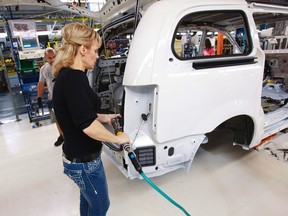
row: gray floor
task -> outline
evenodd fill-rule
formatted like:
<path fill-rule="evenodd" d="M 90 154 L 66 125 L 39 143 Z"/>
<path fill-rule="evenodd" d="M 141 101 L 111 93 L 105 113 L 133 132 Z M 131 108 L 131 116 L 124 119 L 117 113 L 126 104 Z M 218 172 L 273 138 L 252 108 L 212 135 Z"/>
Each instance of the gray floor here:
<path fill-rule="evenodd" d="M 234 147 L 230 144 L 231 134 L 222 132 L 225 136 L 221 138 L 220 134 L 212 135 L 208 144 L 202 146 L 197 153 L 189 173 L 179 170 L 151 180 L 183 207 L 192 215 L 203 216 L 277 216 L 288 216 L 288 164 L 262 152 L 258 152 L 254 150 L 246 151 L 238 147 Z M 61 147 L 54 148 L 53 144 L 57 136 L 57 132 L 55 124 L 32 129 L 27 118 L 19 122 L 10 122 L 0 126 L 0 156 L 1 160 L 0 167 L 0 216 L 68 216 L 79 215 L 79 193 L 77 188 L 63 173 L 61 161 Z M 176 216 L 184 215 L 180 210 L 172 205 L 142 180 L 130 180 L 124 177 L 108 159 L 103 153 L 103 159 L 108 181 L 111 203 L 107 216 Z"/>
<path fill-rule="evenodd" d="M 22 94 L 15 94 L 13 98 L 15 107 L 15 109 L 14 109 L 11 95 L 7 92 L 5 93 L 0 93 L 0 122 L 4 123 L 16 119 L 16 115 L 17 113 L 19 119 L 19 116 L 25 113 L 27 113 L 27 109 L 25 106 L 24 98 Z"/>

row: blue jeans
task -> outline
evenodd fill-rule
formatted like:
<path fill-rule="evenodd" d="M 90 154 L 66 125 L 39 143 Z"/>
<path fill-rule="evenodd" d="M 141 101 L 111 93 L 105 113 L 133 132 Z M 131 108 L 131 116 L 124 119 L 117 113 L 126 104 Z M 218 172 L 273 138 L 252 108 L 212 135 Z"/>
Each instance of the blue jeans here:
<path fill-rule="evenodd" d="M 75 182 L 80 189 L 80 216 L 105 216 L 110 204 L 106 179 L 104 168 L 102 162 L 101 157 L 99 157 L 92 161 L 85 163 L 77 163 L 71 162 L 63 158 L 64 173 L 71 179 Z"/>

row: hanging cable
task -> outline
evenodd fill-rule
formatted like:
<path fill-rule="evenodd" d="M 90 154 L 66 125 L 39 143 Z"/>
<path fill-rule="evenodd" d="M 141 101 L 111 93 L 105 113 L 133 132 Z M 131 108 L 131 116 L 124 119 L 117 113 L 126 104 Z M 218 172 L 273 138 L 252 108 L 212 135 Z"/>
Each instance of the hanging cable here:
<path fill-rule="evenodd" d="M 114 114 L 116 114 L 116 109 L 115 102 L 114 98 L 115 100 L 114 89 L 113 91 L 111 84 L 112 86 L 112 81 L 110 69 L 109 62 L 107 65 L 108 70 L 108 74 L 109 82 L 111 87 L 110 92 L 111 90 L 112 105 Z M 100 12 L 100 18 L 101 30 L 103 43 L 104 49 L 104 56 L 105 60 L 108 60 L 108 56 L 105 55 L 107 52 L 106 42 L 104 33 L 103 28 L 102 14 Z M 100 7 L 98 1 L 98 8 Z"/>

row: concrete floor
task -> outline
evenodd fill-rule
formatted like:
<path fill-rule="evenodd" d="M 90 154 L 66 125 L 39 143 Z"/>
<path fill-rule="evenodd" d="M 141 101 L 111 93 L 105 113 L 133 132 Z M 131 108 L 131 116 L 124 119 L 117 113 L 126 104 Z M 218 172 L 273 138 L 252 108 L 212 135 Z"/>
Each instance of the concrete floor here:
<path fill-rule="evenodd" d="M 13 115 L 16 119 L 15 109 L 14 111 L 12 99 L 9 93 L 5 92 L 7 93 L 0 93 L 0 122 L 5 122 L 6 120 L 10 120 Z M 18 115 L 20 115 L 26 113 L 27 113 L 27 109 L 25 106 L 24 98 L 22 94 L 15 94 L 13 97 L 15 108 Z"/>
<path fill-rule="evenodd" d="M 185 174 L 184 170 L 179 170 L 151 180 L 192 215 L 207 216 L 288 216 L 288 164 L 278 160 L 271 156 L 254 150 L 248 151 L 243 150 L 239 147 L 234 147 L 230 144 L 231 134 L 223 131 L 224 137 L 217 134 L 211 135 L 209 142 L 201 147 L 196 155 L 189 174 Z M 53 143 L 57 136 L 56 124 L 48 125 L 33 129 L 27 119 L 17 122 L 10 122 L 0 126 L 0 186 L 0 216 L 70 216 L 79 215 L 79 190 L 63 173 L 61 157 L 61 147 L 54 147 Z M 107 216 L 176 216 L 184 215 L 180 210 L 171 204 L 142 180 L 132 180 L 125 178 L 103 153 L 103 160 L 107 175 L 111 204 Z"/>

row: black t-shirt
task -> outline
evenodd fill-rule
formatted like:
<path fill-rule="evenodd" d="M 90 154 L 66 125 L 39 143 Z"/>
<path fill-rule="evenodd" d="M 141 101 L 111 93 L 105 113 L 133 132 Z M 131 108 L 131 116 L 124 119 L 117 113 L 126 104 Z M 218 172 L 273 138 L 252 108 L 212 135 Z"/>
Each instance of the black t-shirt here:
<path fill-rule="evenodd" d="M 101 151 L 102 143 L 91 138 L 84 133 L 83 129 L 87 128 L 97 117 L 97 112 L 99 112 L 101 107 L 101 100 L 89 85 L 88 79 L 83 71 L 69 68 L 62 68 L 59 73 L 54 84 L 53 95 L 53 101 L 54 109 L 57 121 L 63 132 L 65 141 L 63 145 L 63 150 L 66 155 L 73 158 L 77 158 Z"/>

